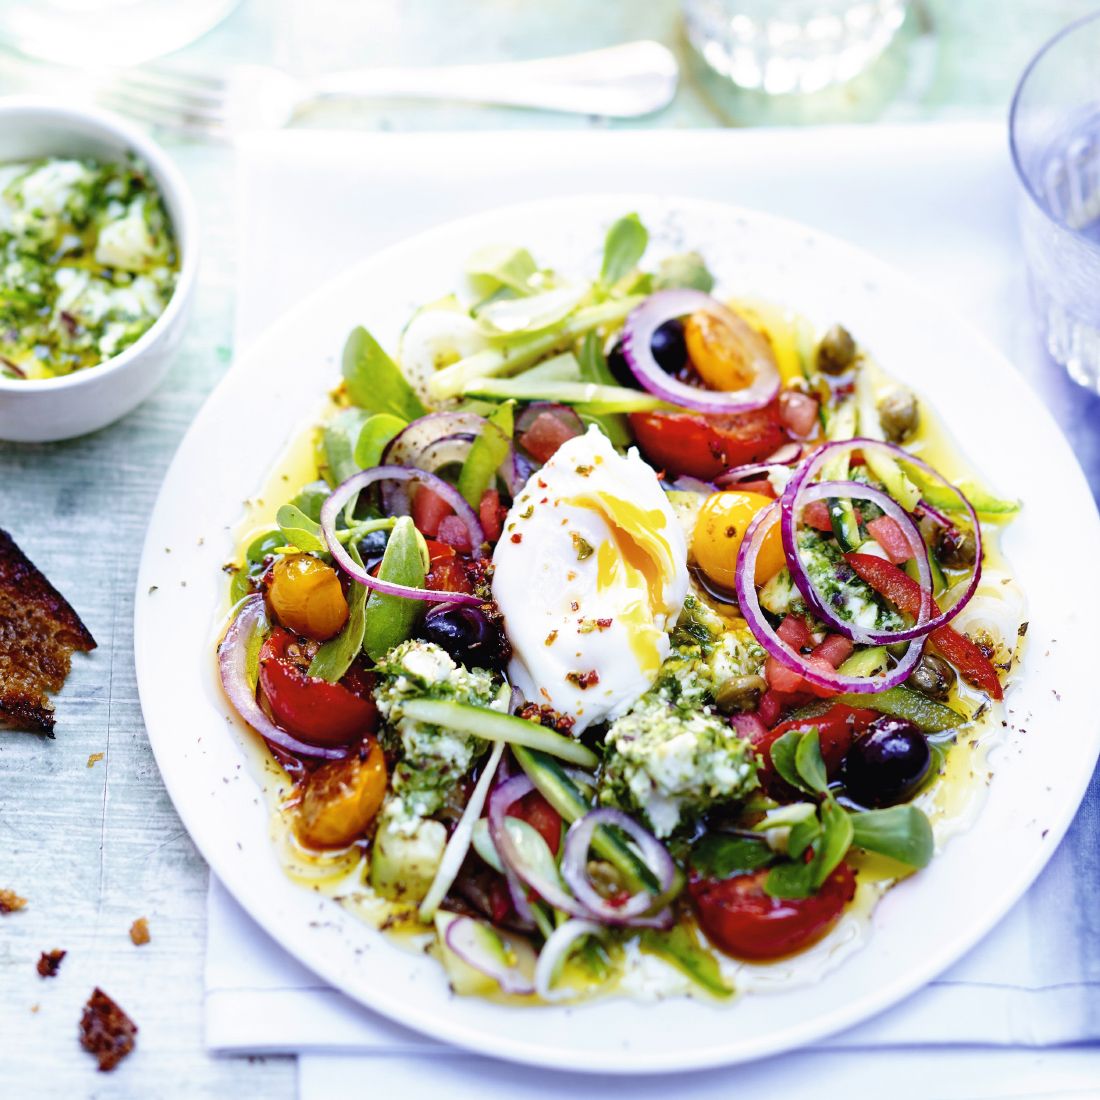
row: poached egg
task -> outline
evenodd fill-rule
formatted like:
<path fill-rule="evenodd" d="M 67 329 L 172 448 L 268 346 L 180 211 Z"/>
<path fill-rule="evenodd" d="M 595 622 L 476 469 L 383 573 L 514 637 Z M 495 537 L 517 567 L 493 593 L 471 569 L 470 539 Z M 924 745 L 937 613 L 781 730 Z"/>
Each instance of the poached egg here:
<path fill-rule="evenodd" d="M 617 453 L 603 433 L 593 425 L 586 434 L 566 441 L 515 498 L 493 556 L 493 595 L 503 615 L 505 631 L 513 650 L 508 677 L 530 702 L 545 704 L 575 720 L 574 731 L 622 716 L 653 683 L 670 650 L 669 632 L 679 615 L 689 588 L 686 537 L 654 472 L 632 448 L 625 456 Z"/>

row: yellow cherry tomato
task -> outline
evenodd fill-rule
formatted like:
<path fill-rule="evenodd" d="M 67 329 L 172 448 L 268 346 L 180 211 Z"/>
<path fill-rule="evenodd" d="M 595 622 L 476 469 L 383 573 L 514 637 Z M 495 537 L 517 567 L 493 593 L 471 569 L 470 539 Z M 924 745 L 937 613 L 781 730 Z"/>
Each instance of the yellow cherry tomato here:
<path fill-rule="evenodd" d="M 722 391 L 739 391 L 750 385 L 755 378 L 759 362 L 771 362 L 774 366 L 775 358 L 768 340 L 736 314 L 731 312 L 727 321 L 708 313 L 691 314 L 684 323 L 685 342 L 690 363 L 710 389 Z"/>
<path fill-rule="evenodd" d="M 299 554 L 280 559 L 273 568 L 269 596 L 273 610 L 282 625 L 296 633 L 318 641 L 324 641 L 336 635 L 343 627 L 348 617 L 348 607 L 338 575 L 332 567 L 309 554 Z"/>
<path fill-rule="evenodd" d="M 692 549 L 696 563 L 711 581 L 730 590 L 734 589 L 737 558 L 745 532 L 758 512 L 773 503 L 771 497 L 751 492 L 725 491 L 711 495 L 700 510 L 693 534 Z M 781 541 L 779 524 L 774 524 L 764 538 L 757 559 L 754 580 L 759 584 L 764 583 L 784 566 L 785 560 Z"/>
<path fill-rule="evenodd" d="M 387 786 L 387 774 L 384 755 L 377 742 L 372 738 L 362 752 L 354 752 L 345 759 L 324 764 L 312 773 L 306 781 L 299 810 L 298 834 L 303 843 L 314 848 L 344 848 L 363 835 L 380 808 Z"/>

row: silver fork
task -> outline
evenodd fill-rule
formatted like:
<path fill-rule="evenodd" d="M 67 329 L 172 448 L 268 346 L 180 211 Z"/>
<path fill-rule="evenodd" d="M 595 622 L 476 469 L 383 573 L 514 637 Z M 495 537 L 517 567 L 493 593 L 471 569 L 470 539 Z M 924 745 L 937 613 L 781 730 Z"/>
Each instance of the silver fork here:
<path fill-rule="evenodd" d="M 677 86 L 678 66 L 670 50 L 655 41 L 638 41 L 599 50 L 539 60 L 444 67 L 359 69 L 300 79 L 268 66 L 235 65 L 223 76 L 152 66 L 121 70 L 100 76 L 95 95 L 105 105 L 157 126 L 201 136 L 229 137 L 245 129 L 280 129 L 311 104 L 330 98 L 404 98 L 452 100 L 626 118 L 652 113 L 670 102 Z"/>

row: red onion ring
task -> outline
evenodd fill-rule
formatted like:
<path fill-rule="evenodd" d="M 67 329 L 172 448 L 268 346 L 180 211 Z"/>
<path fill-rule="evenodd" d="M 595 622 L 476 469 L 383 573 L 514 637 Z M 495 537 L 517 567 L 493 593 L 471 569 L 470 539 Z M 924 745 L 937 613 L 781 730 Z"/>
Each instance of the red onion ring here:
<path fill-rule="evenodd" d="M 500 961 L 483 950 L 478 938 L 482 923 L 472 918 L 459 916 L 446 927 L 445 940 L 447 947 L 467 964 L 496 981 L 504 992 L 519 995 L 528 995 L 535 992 L 534 985 L 520 970 L 518 966 L 503 966 Z"/>
<path fill-rule="evenodd" d="M 890 644 L 926 636 L 949 618 L 949 614 L 932 615 L 932 578 L 927 549 L 914 522 L 908 513 L 887 494 L 863 483 L 851 481 L 827 481 L 803 487 L 792 499 L 785 495 L 781 500 L 781 531 L 784 551 L 793 580 L 814 614 L 834 630 L 859 644 L 870 645 Z M 803 505 L 827 498 L 849 498 L 870 501 L 893 519 L 905 533 L 916 562 L 922 597 L 921 611 L 914 626 L 894 631 L 881 632 L 863 629 L 839 617 L 819 594 L 798 554 L 796 539 L 797 519 Z"/>
<path fill-rule="evenodd" d="M 576 940 L 588 935 L 598 935 L 602 930 L 598 924 L 582 919 L 570 919 L 556 929 L 546 941 L 539 954 L 534 976 L 535 991 L 543 1000 L 550 1001 L 561 1000 L 573 994 L 569 991 L 559 993 L 553 992 L 552 985 L 556 972 L 561 964 L 567 958 Z"/>
<path fill-rule="evenodd" d="M 786 516 L 789 508 L 796 509 L 805 487 L 829 458 L 841 451 L 879 449 L 887 452 L 892 458 L 915 467 L 941 483 L 957 496 L 967 513 L 975 539 L 975 566 L 965 590 L 951 607 L 926 620 L 921 627 L 887 634 L 853 631 L 852 625 L 838 619 L 819 600 L 797 558 L 788 547 L 788 535 L 784 532 L 784 550 L 793 579 L 806 600 L 819 616 L 837 631 L 862 644 L 888 644 L 931 632 L 954 618 L 971 599 L 981 578 L 982 562 L 982 536 L 977 514 L 963 492 L 927 463 L 905 451 L 902 447 L 888 442 L 858 437 L 849 440 L 829 442 L 818 448 L 792 478 L 781 498 Z M 908 533 L 915 528 L 912 518 L 902 510 L 905 517 L 904 523 L 893 509 L 902 508 L 890 497 L 892 510 L 882 506 L 881 501 L 867 493 L 865 499 L 872 500 L 895 518 Z M 927 563 L 927 550 L 921 538 L 917 561 L 919 570 L 922 560 Z M 926 583 L 922 582 L 922 589 L 927 588 L 931 600 L 931 578 Z M 793 531 L 789 543 L 793 547 Z"/>
<path fill-rule="evenodd" d="M 761 610 L 754 581 L 756 562 L 764 537 L 781 516 L 781 501 L 776 501 L 756 515 L 746 532 L 739 552 L 735 575 L 737 596 L 741 612 L 759 644 L 781 664 L 803 676 L 809 683 L 835 692 L 872 693 L 896 686 L 906 680 L 920 658 L 924 641 L 923 637 L 913 637 L 897 666 L 891 671 L 865 678 L 829 673 L 808 664 L 804 658 L 779 637 Z"/>
<path fill-rule="evenodd" d="M 622 348 L 627 363 L 640 385 L 650 393 L 672 404 L 702 412 L 728 413 L 754 410 L 770 403 L 779 391 L 780 379 L 774 356 L 768 342 L 735 313 L 707 294 L 692 289 L 669 289 L 651 294 L 627 316 L 623 329 Z M 667 321 L 694 313 L 706 313 L 727 326 L 746 349 L 751 360 L 753 381 L 741 390 L 720 392 L 693 387 L 674 379 L 659 366 L 651 350 L 652 339 L 657 329 Z"/>
<path fill-rule="evenodd" d="M 358 582 L 383 594 L 431 602 L 451 602 L 476 605 L 482 602 L 476 595 L 421 589 L 380 580 L 358 565 L 350 556 L 337 537 L 335 524 L 343 506 L 352 496 L 379 480 L 419 481 L 447 501 L 469 529 L 475 559 L 481 557 L 484 534 L 476 515 L 456 489 L 441 479 L 425 471 L 393 466 L 380 466 L 354 474 L 336 488 L 324 502 L 320 515 L 322 531 L 330 554 L 343 571 Z"/>
<path fill-rule="evenodd" d="M 538 873 L 528 864 L 524 862 L 505 826 L 507 811 L 515 802 L 535 788 L 533 782 L 524 774 L 509 779 L 497 786 L 490 797 L 488 815 L 490 836 L 502 862 L 508 870 L 552 906 L 576 917 L 586 918 L 592 915 L 584 905 L 553 882 Z"/>
<path fill-rule="evenodd" d="M 602 825 L 612 826 L 627 834 L 637 847 L 642 859 L 654 874 L 661 894 L 667 893 L 675 883 L 676 869 L 672 858 L 660 841 L 625 813 L 611 808 L 600 808 L 589 812 L 572 824 L 566 835 L 561 866 L 562 876 L 590 915 L 606 924 L 664 926 L 672 916 L 667 909 L 655 915 L 649 914 L 656 899 L 649 891 L 643 890 L 616 904 L 604 897 L 592 886 L 587 873 L 588 856 L 595 829 Z"/>
<path fill-rule="evenodd" d="M 245 598 L 218 648 L 218 661 L 220 677 L 225 695 L 243 720 L 266 740 L 295 756 L 336 760 L 345 758 L 350 750 L 346 748 L 322 747 L 302 742 L 272 722 L 263 711 L 256 698 L 256 688 L 248 677 L 248 658 L 249 644 L 257 632 L 263 631 L 268 624 L 263 598 L 259 593 Z"/>

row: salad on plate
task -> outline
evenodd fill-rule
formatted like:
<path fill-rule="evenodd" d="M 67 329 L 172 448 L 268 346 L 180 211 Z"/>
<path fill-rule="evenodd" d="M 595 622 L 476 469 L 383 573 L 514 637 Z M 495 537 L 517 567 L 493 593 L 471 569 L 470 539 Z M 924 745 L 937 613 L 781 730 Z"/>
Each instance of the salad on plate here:
<path fill-rule="evenodd" d="M 412 313 L 393 357 L 362 327 L 352 332 L 322 421 L 295 444 L 244 522 L 217 659 L 225 696 L 252 730 L 272 802 L 273 839 L 289 873 L 411 946 L 437 955 L 455 991 L 527 1005 L 605 995 L 714 997 L 820 976 L 859 944 L 875 902 L 971 819 L 988 772 L 983 758 L 1002 727 L 1002 697 L 1026 630 L 1024 597 L 997 551 L 997 534 L 1019 506 L 984 489 L 946 438 L 925 401 L 889 375 L 840 323 L 823 329 L 776 304 L 715 291 L 715 277 L 694 251 L 645 263 L 649 234 L 634 214 L 609 227 L 598 274 L 588 279 L 542 267 L 525 248 L 487 246 L 469 259 L 465 287 Z"/>

